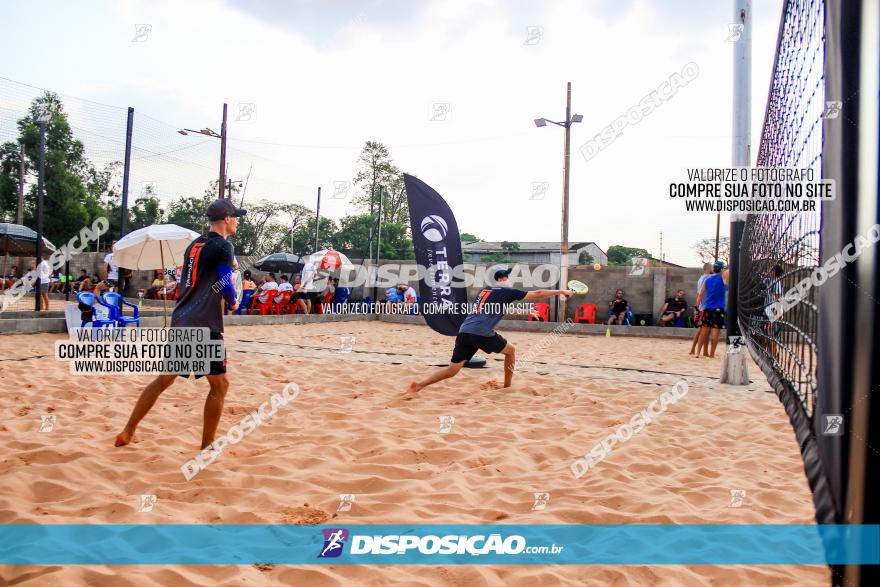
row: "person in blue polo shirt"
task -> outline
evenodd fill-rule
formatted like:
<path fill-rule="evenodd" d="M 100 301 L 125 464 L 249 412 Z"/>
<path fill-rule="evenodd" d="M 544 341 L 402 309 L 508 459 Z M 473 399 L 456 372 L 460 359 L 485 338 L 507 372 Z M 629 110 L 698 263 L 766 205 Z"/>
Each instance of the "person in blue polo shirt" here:
<path fill-rule="evenodd" d="M 504 355 L 504 388 L 511 386 L 515 362 L 515 347 L 496 332 L 495 328 L 508 312 L 510 303 L 522 300 L 532 300 L 558 296 L 569 298 L 575 292 L 568 290 L 537 290 L 528 292 L 509 287 L 509 276 L 512 269 L 499 269 L 493 274 L 497 286 L 483 289 L 478 295 L 472 310 L 459 329 L 450 364 L 422 381 L 413 381 L 404 396 L 410 396 L 429 385 L 455 376 L 479 349 L 489 353 L 500 353 Z"/>
<path fill-rule="evenodd" d="M 727 284 L 730 270 L 725 269 L 725 263 L 719 260 L 714 263 L 713 274 L 707 277 L 704 281 L 696 302 L 697 306 L 703 308 L 703 317 L 701 338 L 695 358 L 699 358 L 699 347 L 703 348 L 704 356 L 714 358 L 720 334 L 720 330 L 724 327 L 725 317 Z M 709 335 L 709 330 L 713 330 L 711 350 L 707 355 Z"/>

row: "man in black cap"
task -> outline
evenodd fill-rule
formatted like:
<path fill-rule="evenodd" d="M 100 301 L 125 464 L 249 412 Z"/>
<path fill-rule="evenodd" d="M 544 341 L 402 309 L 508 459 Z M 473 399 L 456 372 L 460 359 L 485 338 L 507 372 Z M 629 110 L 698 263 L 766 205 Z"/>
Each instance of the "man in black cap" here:
<path fill-rule="evenodd" d="M 233 246 L 227 239 L 236 233 L 240 217 L 245 215 L 247 211 L 235 207 L 229 199 L 217 199 L 208 206 L 206 213 L 210 221 L 210 231 L 198 237 L 189 245 L 185 252 L 181 279 L 178 287 L 179 295 L 171 320 L 171 327 L 206 327 L 210 329 L 212 340 L 223 340 L 223 300 L 232 312 L 237 309 L 235 288 L 232 282 L 232 268 L 235 262 Z M 210 387 L 204 410 L 204 421 L 201 448 L 205 448 L 212 444 L 219 422 L 228 386 L 225 355 L 222 361 L 212 361 L 207 377 Z M 152 407 L 161 393 L 175 381 L 178 374 L 164 374 L 155 378 L 142 392 L 124 429 L 116 438 L 115 446 L 123 446 L 130 442 L 139 423 Z M 223 288 L 218 291 L 214 290 L 218 284 Z M 182 373 L 178 376 L 188 377 L 189 373 Z"/>
<path fill-rule="evenodd" d="M 508 287 L 510 275 L 512 268 L 496 270 L 493 277 L 498 286 L 483 289 L 477 296 L 472 310 L 459 329 L 450 364 L 422 381 L 411 383 L 405 395 L 411 395 L 432 384 L 454 376 L 458 373 L 467 361 L 479 350 L 489 353 L 500 353 L 504 355 L 504 388 L 511 387 L 515 361 L 515 347 L 496 332 L 495 328 L 508 312 L 508 304 L 521 300 L 533 300 L 557 296 L 570 297 L 575 292 L 568 290 L 544 290 L 526 291 Z"/>

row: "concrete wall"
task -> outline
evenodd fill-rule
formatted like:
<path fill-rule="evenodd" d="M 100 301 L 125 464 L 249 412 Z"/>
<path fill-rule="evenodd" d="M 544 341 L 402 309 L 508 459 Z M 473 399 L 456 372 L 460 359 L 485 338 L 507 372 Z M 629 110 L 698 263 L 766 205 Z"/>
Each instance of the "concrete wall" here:
<path fill-rule="evenodd" d="M 569 304 L 567 316 L 572 319 L 579 304 L 590 303 L 597 304 L 599 308 L 598 317 L 603 319 L 607 314 L 607 307 L 617 288 L 622 288 L 633 312 L 651 314 L 655 320 L 667 297 L 672 297 L 677 289 L 684 289 L 686 302 L 692 306 L 696 298 L 696 283 L 701 273 L 701 268 L 659 268 L 645 267 L 640 275 L 633 275 L 631 267 L 602 266 L 598 272 L 590 265 L 576 265 L 569 268 L 569 278 L 580 280 L 589 286 L 588 294 L 575 296 Z M 364 291 L 364 287 L 355 287 L 352 292 L 350 299 L 359 300 L 366 296 L 373 296 L 371 291 Z M 481 287 L 468 287 L 468 300 L 474 300 Z M 512 287 L 523 287 L 521 280 L 513 280 Z M 400 262 L 382 260 L 380 266 Z M 485 269 L 492 265 L 485 264 L 476 265 Z M 409 262 L 404 265 L 415 268 L 415 263 Z M 417 283 L 409 282 L 417 290 Z M 385 289 L 380 288 L 379 297 Z M 537 265 L 528 265 L 532 269 Z"/>
<path fill-rule="evenodd" d="M 589 286 L 588 294 L 575 296 L 569 304 L 567 315 L 571 319 L 580 304 L 591 303 L 599 305 L 597 316 L 603 322 L 607 314 L 607 307 L 617 288 L 622 288 L 634 313 L 652 314 L 654 322 L 666 298 L 673 296 L 677 289 L 683 289 L 688 305 L 693 305 L 696 298 L 696 284 L 702 272 L 700 268 L 645 267 L 640 275 L 632 274 L 632 267 L 602 266 L 598 272 L 590 265 L 572 265 L 569 270 L 569 278 L 580 280 Z M 96 272 L 103 276 L 103 260 L 105 252 L 79 254 L 70 260 L 71 274 L 77 276 L 81 268 L 86 268 L 90 274 Z M 128 297 L 137 297 L 137 290 L 149 287 L 153 277 L 152 271 L 135 271 L 130 285 L 125 292 Z M 248 256 L 238 256 L 241 270 L 250 269 L 256 282 L 265 275 L 251 266 L 259 259 Z M 366 296 L 373 297 L 372 288 L 354 287 L 349 299 L 359 300 Z M 417 265 L 412 261 L 380 260 L 379 265 L 398 264 L 413 271 Z M 17 264 L 21 267 L 29 267 L 30 259 L 10 257 L 8 266 Z M 468 300 L 473 301 L 481 288 L 472 286 L 468 290 Z M 522 281 L 513 281 L 513 287 L 523 287 Z M 475 264 L 485 270 L 492 264 Z M 352 263 L 361 264 L 362 260 L 352 258 Z M 418 290 L 416 281 L 409 283 Z M 529 264 L 529 269 L 535 268 L 537 264 Z M 381 300 L 384 287 L 378 293 Z"/>

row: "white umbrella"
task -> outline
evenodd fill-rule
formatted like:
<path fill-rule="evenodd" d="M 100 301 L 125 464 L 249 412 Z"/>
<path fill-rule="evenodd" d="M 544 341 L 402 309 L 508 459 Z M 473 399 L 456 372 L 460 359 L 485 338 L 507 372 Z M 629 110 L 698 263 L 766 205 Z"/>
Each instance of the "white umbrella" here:
<path fill-rule="evenodd" d="M 153 270 L 166 267 L 166 263 L 171 263 L 175 266 L 183 265 L 183 256 L 186 249 L 193 240 L 198 237 L 198 233 L 183 227 L 173 224 L 160 224 L 145 227 L 129 233 L 119 240 L 113 247 L 113 264 L 123 268 L 141 270 Z"/>
<path fill-rule="evenodd" d="M 331 248 L 321 250 L 314 253 L 308 257 L 308 261 L 314 265 L 318 270 L 331 271 L 352 269 L 354 267 L 350 260 L 342 253 Z"/>
<path fill-rule="evenodd" d="M 166 262 L 171 262 L 175 266 L 183 265 L 185 250 L 189 245 L 199 234 L 186 228 L 173 224 L 160 224 L 145 227 L 129 233 L 119 240 L 113 247 L 113 264 L 119 267 L 138 270 L 153 270 L 166 267 Z M 167 324 L 167 303 L 162 303 L 165 311 Z M 165 296 L 162 302 L 166 302 Z"/>

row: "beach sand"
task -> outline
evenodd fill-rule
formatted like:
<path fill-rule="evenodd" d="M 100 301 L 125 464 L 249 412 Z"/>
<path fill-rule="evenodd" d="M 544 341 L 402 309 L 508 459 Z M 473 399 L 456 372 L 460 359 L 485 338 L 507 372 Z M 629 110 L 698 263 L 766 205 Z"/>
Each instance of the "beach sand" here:
<path fill-rule="evenodd" d="M 502 389 L 502 363 L 491 356 L 486 369 L 464 370 L 455 378 L 422 391 L 411 402 L 398 399 L 409 381 L 448 361 L 453 341 L 424 327 L 373 321 L 228 328 L 226 334 L 231 384 L 219 432 L 223 432 L 291 381 L 301 386 L 300 396 L 189 482 L 179 468 L 198 451 L 207 382 L 181 379 L 164 394 L 141 425 L 131 446 L 116 448 L 112 445 L 148 377 L 73 377 L 53 355 L 53 344 L 62 334 L 0 336 L 0 523 L 266 523 L 285 524 L 454 523 L 558 524 L 655 523 L 814 523 L 813 507 L 796 441 L 781 405 L 754 364 L 748 365 L 754 383 L 743 389 L 718 384 L 722 358 L 697 360 L 686 355 L 691 341 L 567 335 L 540 349 L 547 335 L 513 332 L 504 335 L 535 362 L 520 365 L 512 389 Z M 340 585 L 363 584 L 458 585 L 827 585 L 831 574 L 825 566 L 299 566 L 264 565 L 172 566 L 0 566 L 0 585 Z M 570 463 L 683 377 L 688 382 L 688 394 L 582 478 L 573 478 Z M 340 493 L 357 495 L 351 511 L 337 512 Z M 151 513 L 137 511 L 141 494 L 158 497 Z M 551 493 L 545 510 L 533 511 L 534 492 Z M 39 432 L 42 414 L 57 416 L 52 432 Z M 452 431 L 440 434 L 439 416 L 455 416 Z M 351 353 L 340 352 L 341 336 L 356 336 Z M 731 491 L 746 490 L 743 504 L 731 508 Z"/>

